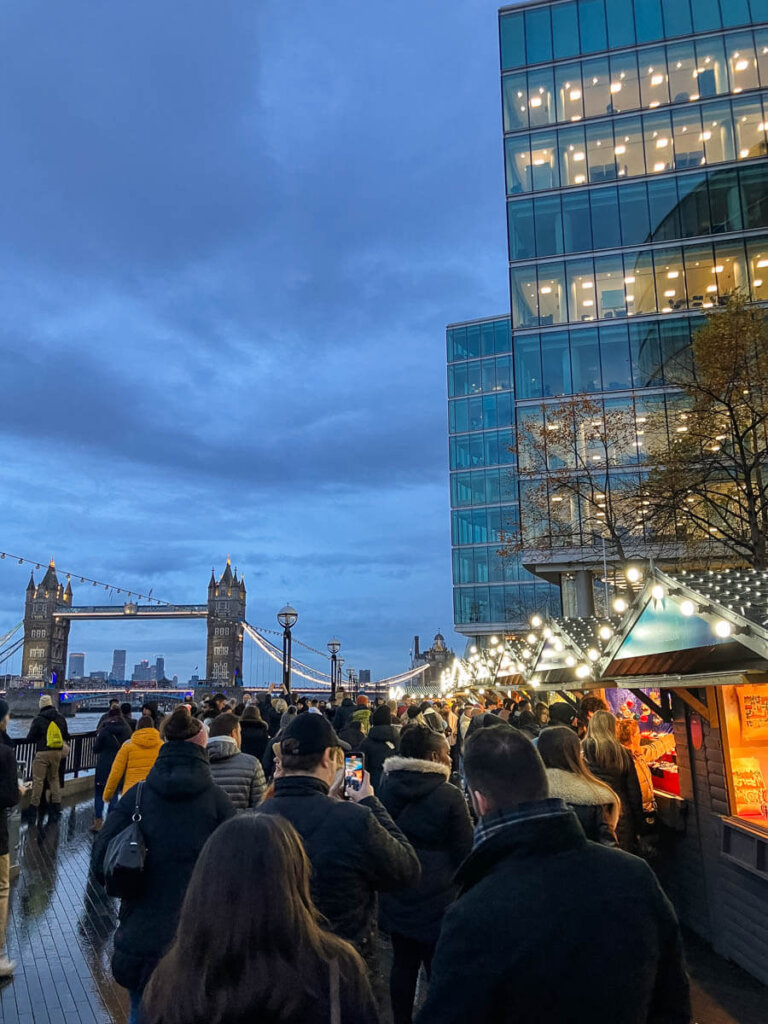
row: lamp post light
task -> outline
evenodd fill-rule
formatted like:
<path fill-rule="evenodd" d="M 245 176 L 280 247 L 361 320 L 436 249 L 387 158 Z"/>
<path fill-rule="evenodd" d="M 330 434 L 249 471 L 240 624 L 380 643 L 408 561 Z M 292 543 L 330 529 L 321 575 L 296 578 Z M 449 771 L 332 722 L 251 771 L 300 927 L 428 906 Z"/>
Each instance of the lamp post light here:
<path fill-rule="evenodd" d="M 338 660 L 337 656 L 341 646 L 340 641 L 335 636 L 327 643 L 327 647 L 331 654 L 331 704 L 335 701 L 338 678 Z"/>
<path fill-rule="evenodd" d="M 277 613 L 277 619 L 279 623 L 283 628 L 283 684 L 287 697 L 290 698 L 291 675 L 291 659 L 292 639 L 291 632 L 292 628 L 296 623 L 299 615 L 291 605 L 286 605 Z"/>

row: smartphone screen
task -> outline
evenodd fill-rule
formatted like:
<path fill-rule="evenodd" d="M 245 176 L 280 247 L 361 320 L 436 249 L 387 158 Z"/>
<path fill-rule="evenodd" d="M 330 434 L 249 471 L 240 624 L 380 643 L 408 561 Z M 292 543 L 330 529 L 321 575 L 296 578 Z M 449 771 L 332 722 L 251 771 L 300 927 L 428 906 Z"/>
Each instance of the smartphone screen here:
<path fill-rule="evenodd" d="M 345 791 L 352 789 L 358 792 L 362 786 L 363 782 L 364 763 L 363 754 L 345 754 L 344 763 L 344 769 Z"/>

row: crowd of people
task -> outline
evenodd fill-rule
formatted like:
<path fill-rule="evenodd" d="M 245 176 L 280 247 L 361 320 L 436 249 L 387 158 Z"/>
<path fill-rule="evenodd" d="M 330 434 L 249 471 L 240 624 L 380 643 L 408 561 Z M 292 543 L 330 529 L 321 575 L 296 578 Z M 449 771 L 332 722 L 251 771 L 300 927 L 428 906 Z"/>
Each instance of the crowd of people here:
<path fill-rule="evenodd" d="M 217 693 L 198 706 L 181 705 L 163 720 L 151 704 L 134 721 L 130 707 L 113 703 L 97 731 L 92 870 L 102 882 L 109 845 L 138 816 L 147 851 L 139 895 L 122 900 L 112 962 L 113 977 L 130 993 L 131 1021 L 144 1024 L 367 1023 L 391 1018 L 398 1024 L 486 1020 L 653 1022 L 675 1024 L 691 1021 L 688 985 L 676 916 L 647 861 L 636 855 L 654 814 L 644 782 L 648 759 L 634 731 L 595 696 L 571 703 L 532 704 L 523 696 L 443 701 L 385 701 L 339 694 L 333 703 L 306 697 L 294 700 L 272 688 L 263 696 L 245 694 L 239 705 Z M 0 701 L 0 809 L 19 797 L 2 787 L 4 706 Z M 0 810 L 0 951 L 3 937 L 3 816 Z M 420 971 L 428 978 L 426 998 L 414 1009 Z M 364 767 L 359 778 L 346 771 L 356 754 Z M 389 979 L 383 977 L 382 957 L 389 942 Z"/>

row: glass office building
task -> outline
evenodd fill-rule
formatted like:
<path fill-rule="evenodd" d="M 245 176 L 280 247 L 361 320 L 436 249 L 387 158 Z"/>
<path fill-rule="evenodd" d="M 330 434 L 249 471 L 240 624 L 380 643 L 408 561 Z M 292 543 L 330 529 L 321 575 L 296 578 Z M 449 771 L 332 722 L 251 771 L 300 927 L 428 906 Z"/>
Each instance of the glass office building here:
<path fill-rule="evenodd" d="M 499 11 L 509 255 L 513 413 L 511 422 L 544 422 L 547 405 L 577 393 L 637 417 L 637 465 L 617 467 L 618 472 L 642 472 L 644 425 L 661 414 L 669 432 L 677 429 L 685 409 L 665 381 L 665 363 L 687 345 L 704 312 L 736 290 L 758 301 L 768 301 L 768 0 L 534 0 Z M 466 356 L 466 386 L 455 338 L 462 326 L 448 329 L 450 403 L 458 409 L 472 373 L 472 361 L 486 355 Z M 455 462 L 475 430 L 486 428 L 468 413 L 451 412 L 451 468 L 454 478 L 468 468 Z M 457 628 L 467 633 L 466 572 L 454 529 L 454 574 Z M 462 490 L 454 482 L 451 495 L 455 518 Z M 499 624 L 489 607 L 487 623 L 489 633 Z M 594 538 L 581 537 L 584 547 L 593 546 Z"/>

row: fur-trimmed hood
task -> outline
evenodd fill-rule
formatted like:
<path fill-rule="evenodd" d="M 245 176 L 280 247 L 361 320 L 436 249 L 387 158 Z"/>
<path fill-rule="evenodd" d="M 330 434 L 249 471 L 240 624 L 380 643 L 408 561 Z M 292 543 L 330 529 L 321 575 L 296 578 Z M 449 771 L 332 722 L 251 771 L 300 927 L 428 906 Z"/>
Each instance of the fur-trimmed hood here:
<path fill-rule="evenodd" d="M 615 828 L 618 821 L 620 808 L 617 804 L 616 799 L 611 797 L 606 787 L 592 782 L 587 779 L 568 771 L 554 768 L 546 768 L 549 785 L 549 795 L 553 798 L 558 798 L 572 805 L 597 806 L 604 806 L 609 808 L 609 822 Z"/>
<path fill-rule="evenodd" d="M 447 781 L 450 777 L 451 770 L 448 766 L 438 762 L 399 756 L 393 756 L 386 759 L 383 766 L 383 773 L 389 773 L 403 771 L 423 773 L 434 773 L 442 775 Z"/>

